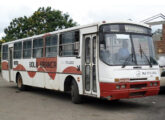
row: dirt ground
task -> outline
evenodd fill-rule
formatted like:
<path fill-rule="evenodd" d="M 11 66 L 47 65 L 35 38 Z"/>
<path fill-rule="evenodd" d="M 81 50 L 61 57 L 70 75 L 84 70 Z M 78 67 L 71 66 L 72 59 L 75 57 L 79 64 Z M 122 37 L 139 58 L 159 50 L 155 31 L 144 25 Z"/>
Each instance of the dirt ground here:
<path fill-rule="evenodd" d="M 157 96 L 141 98 L 133 99 L 127 99 L 116 102 L 109 101 L 90 98 L 85 98 L 85 103 L 77 105 L 71 102 L 70 95 L 58 92 L 43 89 L 35 88 L 30 89 L 32 90 L 22 92 L 18 91 L 15 83 L 9 83 L 5 81 L 0 77 L 0 120 L 165 120 L 165 93 L 160 94 Z"/>

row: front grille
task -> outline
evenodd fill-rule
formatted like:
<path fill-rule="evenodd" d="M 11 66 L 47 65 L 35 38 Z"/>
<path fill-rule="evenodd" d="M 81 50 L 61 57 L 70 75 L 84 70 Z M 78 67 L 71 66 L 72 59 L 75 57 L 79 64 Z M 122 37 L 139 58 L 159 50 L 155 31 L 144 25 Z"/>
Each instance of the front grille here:
<path fill-rule="evenodd" d="M 146 92 L 144 91 L 142 92 L 136 92 L 130 93 L 130 96 L 144 96 Z"/>
<path fill-rule="evenodd" d="M 129 86 L 131 87 L 129 88 L 140 89 L 148 86 L 146 85 L 148 84 L 133 84 Z"/>

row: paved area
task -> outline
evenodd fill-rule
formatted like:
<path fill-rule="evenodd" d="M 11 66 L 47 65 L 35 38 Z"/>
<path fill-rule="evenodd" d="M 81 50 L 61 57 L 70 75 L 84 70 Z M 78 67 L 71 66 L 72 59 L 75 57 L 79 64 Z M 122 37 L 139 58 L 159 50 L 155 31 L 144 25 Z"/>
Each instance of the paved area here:
<path fill-rule="evenodd" d="M 37 88 L 33 88 L 29 91 L 21 92 L 17 89 L 16 84 L 12 83 L 8 83 L 0 78 L 0 120 L 165 120 L 165 93 L 157 96 L 125 100 L 121 100 L 117 102 L 114 102 L 102 100 L 90 98 L 85 98 L 86 102 L 82 104 L 78 105 L 73 104 L 70 99 L 70 95 L 66 94 Z"/>

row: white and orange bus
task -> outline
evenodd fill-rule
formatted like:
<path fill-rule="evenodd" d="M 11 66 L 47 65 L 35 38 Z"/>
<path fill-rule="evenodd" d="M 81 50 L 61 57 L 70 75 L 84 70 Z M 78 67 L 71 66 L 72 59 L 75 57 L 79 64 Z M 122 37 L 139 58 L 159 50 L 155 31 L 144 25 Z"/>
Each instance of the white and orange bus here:
<path fill-rule="evenodd" d="M 98 98 L 105 98 L 109 100 L 116 100 L 126 98 L 133 98 L 157 95 L 159 91 L 160 83 L 160 76 L 159 67 L 155 59 L 153 41 L 151 37 L 151 29 L 145 24 L 129 22 L 113 22 L 107 23 L 99 23 L 65 29 L 35 36 L 13 41 L 2 44 L 2 75 L 4 79 L 10 82 L 15 82 L 20 90 L 24 90 L 27 86 L 31 86 L 49 89 L 66 92 L 70 92 L 74 103 L 80 103 L 82 96 L 90 96 Z"/>

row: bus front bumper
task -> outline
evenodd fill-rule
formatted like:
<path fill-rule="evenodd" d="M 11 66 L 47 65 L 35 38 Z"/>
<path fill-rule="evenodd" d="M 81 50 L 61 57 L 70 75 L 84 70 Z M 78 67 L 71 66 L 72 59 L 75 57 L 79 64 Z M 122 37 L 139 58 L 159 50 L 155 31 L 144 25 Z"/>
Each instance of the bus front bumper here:
<path fill-rule="evenodd" d="M 120 83 L 100 83 L 100 96 L 101 98 L 105 98 L 111 100 L 123 99 L 128 98 L 135 98 L 149 96 L 153 96 L 158 94 L 160 89 L 160 82 L 158 81 L 148 81 L 146 82 L 136 82 Z M 125 85 L 125 88 L 123 88 L 117 89 L 116 86 L 123 86 L 121 85 Z M 155 86 L 154 82 L 158 84 Z M 153 84 L 153 86 L 150 85 Z"/>

